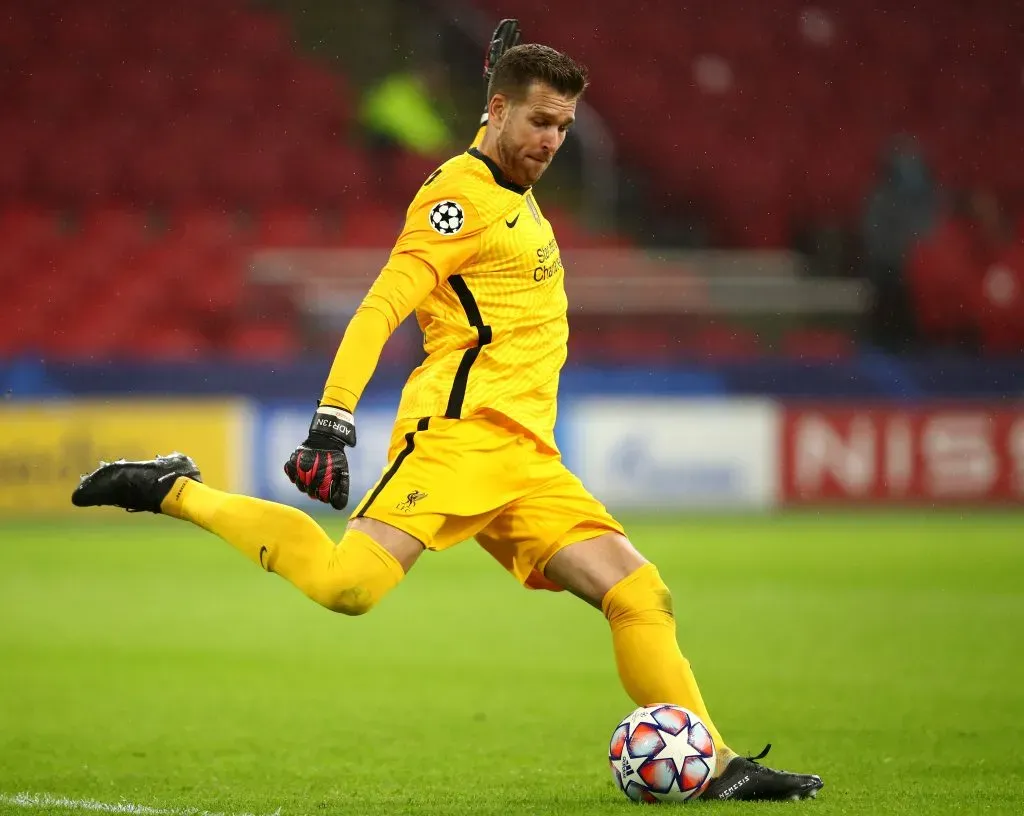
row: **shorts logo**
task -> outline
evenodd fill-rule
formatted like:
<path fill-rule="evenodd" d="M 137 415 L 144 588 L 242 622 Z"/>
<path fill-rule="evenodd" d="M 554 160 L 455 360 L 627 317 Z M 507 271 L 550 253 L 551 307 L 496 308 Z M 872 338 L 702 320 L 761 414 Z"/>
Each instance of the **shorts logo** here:
<path fill-rule="evenodd" d="M 464 213 L 460 205 L 453 201 L 449 200 L 440 202 L 432 207 L 429 214 L 430 225 L 434 230 L 442 235 L 453 235 L 460 230 L 464 222 Z"/>
<path fill-rule="evenodd" d="M 418 501 L 427 497 L 427 494 L 417 490 L 414 490 L 407 495 L 406 499 L 400 502 L 396 505 L 396 509 L 403 512 L 408 512 L 413 509 Z"/>

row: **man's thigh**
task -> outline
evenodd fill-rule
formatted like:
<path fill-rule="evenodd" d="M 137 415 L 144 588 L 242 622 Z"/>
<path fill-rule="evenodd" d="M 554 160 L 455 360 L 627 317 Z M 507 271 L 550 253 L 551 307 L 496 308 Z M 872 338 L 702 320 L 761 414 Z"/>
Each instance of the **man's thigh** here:
<path fill-rule="evenodd" d="M 532 587 L 545 585 L 540 578 L 548 562 L 556 553 L 572 544 L 610 533 L 623 534 L 623 528 L 608 511 L 556 457 L 548 457 L 545 461 L 534 464 L 533 473 L 545 475 L 537 487 L 509 504 L 475 535 L 478 543 L 494 557 L 522 583 Z"/>
<path fill-rule="evenodd" d="M 381 477 L 355 507 L 351 520 L 372 519 L 410 535 L 428 549 L 442 550 L 473 536 L 492 521 L 506 505 L 528 489 L 520 462 L 524 447 L 518 436 L 483 420 L 420 419 L 396 422 L 387 464 Z"/>

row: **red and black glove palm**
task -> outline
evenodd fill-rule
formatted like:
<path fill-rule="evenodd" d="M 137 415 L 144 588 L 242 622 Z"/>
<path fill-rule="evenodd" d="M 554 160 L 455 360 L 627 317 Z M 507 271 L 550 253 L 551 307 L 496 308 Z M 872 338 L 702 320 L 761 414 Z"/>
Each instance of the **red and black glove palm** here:
<path fill-rule="evenodd" d="M 285 473 L 298 490 L 313 499 L 326 503 L 339 510 L 347 505 L 349 494 L 349 471 L 345 448 L 356 446 L 356 433 L 352 414 L 342 409 L 324 406 L 318 408 L 311 423 L 307 439 L 293 452 L 284 466 Z"/>

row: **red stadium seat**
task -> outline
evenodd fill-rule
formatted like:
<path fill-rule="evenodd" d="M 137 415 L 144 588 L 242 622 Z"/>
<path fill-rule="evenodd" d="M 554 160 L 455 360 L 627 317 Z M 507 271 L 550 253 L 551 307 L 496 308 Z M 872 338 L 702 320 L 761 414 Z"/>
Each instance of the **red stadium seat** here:
<path fill-rule="evenodd" d="M 39 347 L 48 359 L 65 360 L 88 358 L 96 360 L 107 360 L 132 355 L 120 353 L 120 349 L 131 346 L 136 330 L 126 319 L 117 320 L 116 312 L 72 314 L 58 326 L 54 327 L 47 332 Z"/>
<path fill-rule="evenodd" d="M 701 327 L 694 331 L 687 344 L 691 351 L 696 354 L 697 358 L 722 361 L 729 360 L 743 360 L 759 357 L 762 353 L 760 342 L 756 333 L 746 327 L 735 325 L 712 324 Z"/>
<path fill-rule="evenodd" d="M 79 228 L 82 242 L 91 245 L 102 245 L 113 253 L 123 253 L 141 250 L 152 238 L 145 213 L 138 210 L 122 208 L 97 208 L 86 211 L 81 218 Z"/>
<path fill-rule="evenodd" d="M 980 280 L 980 297 L 979 318 L 982 347 L 985 352 L 991 355 L 1019 357 L 1024 351 L 1024 246 L 1016 245 L 1005 248 L 988 268 Z"/>
<path fill-rule="evenodd" d="M 225 145 L 223 151 L 211 159 L 205 169 L 206 181 L 204 192 L 208 200 L 218 202 L 228 207 L 257 209 L 277 203 L 280 199 L 286 178 L 284 157 L 272 150 L 268 150 L 253 140 L 248 140 L 231 147 Z"/>
<path fill-rule="evenodd" d="M 308 150 L 293 155 L 288 173 L 299 199 L 321 207 L 345 207 L 365 200 L 369 187 L 367 160 L 357 151 L 340 144 L 318 148 L 311 144 Z"/>
<path fill-rule="evenodd" d="M 0 122 L 0 206 L 7 204 L 15 205 L 26 197 L 29 192 L 33 175 L 33 164 L 35 153 L 34 127 L 31 123 L 22 121 L 16 115 Z"/>
<path fill-rule="evenodd" d="M 37 183 L 46 199 L 66 208 L 78 209 L 110 203 L 116 196 L 119 189 L 119 175 L 122 156 L 113 154 L 111 144 L 102 131 L 88 129 L 68 134 L 67 140 L 61 149 L 49 155 L 40 170 Z"/>
<path fill-rule="evenodd" d="M 910 251 L 906 264 L 905 275 L 919 331 L 926 340 L 938 344 L 956 344 L 976 326 L 979 309 L 979 283 L 983 274 L 983 266 L 974 248 L 968 225 L 955 220 L 947 220 L 931 235 L 916 244 Z"/>
<path fill-rule="evenodd" d="M 320 213 L 297 207 L 278 207 L 261 211 L 257 217 L 256 244 L 269 247 L 322 247 L 331 244 L 323 217 Z"/>
<path fill-rule="evenodd" d="M 60 283 L 59 290 L 47 297 L 53 305 L 64 300 L 85 301 L 102 296 L 106 286 L 115 278 L 117 271 L 131 254 L 142 250 L 142 244 L 131 246 L 94 240 L 88 236 L 77 235 L 38 255 L 34 259 L 36 268 L 46 270 L 46 276 Z"/>
<path fill-rule="evenodd" d="M 195 92 L 197 103 L 207 110 L 219 112 L 230 111 L 247 111 L 252 107 L 254 99 L 258 99 L 263 95 L 258 74 L 247 64 L 229 62 L 209 64 L 195 77 Z"/>
<path fill-rule="evenodd" d="M 126 193 L 137 205 L 169 209 L 193 205 L 203 200 L 201 174 L 194 146 L 161 135 L 141 142 L 127 158 L 126 167 Z"/>
<path fill-rule="evenodd" d="M 130 345 L 122 347 L 121 355 L 145 359 L 169 361 L 186 361 L 199 359 L 209 354 L 211 347 L 209 340 L 202 332 L 186 324 L 167 321 L 139 326 L 133 333 Z"/>
<path fill-rule="evenodd" d="M 12 8 L 4 14 L 3 24 L 0 27 L 0 66 L 11 67 L 23 65 L 38 47 L 36 40 L 37 30 L 41 27 L 31 14 L 24 13 Z"/>
<path fill-rule="evenodd" d="M 384 247 L 389 248 L 393 246 L 402 228 L 404 221 L 404 212 L 398 207 L 389 208 L 377 203 L 348 202 L 342 217 L 340 240 L 341 245 L 351 247 Z"/>
<path fill-rule="evenodd" d="M 91 58 L 107 49 L 120 33 L 115 10 L 112 5 L 93 2 L 68 4 L 62 8 L 60 14 L 54 16 L 52 27 L 49 33 L 52 47 L 60 53 L 69 55 L 78 60 Z"/>
<path fill-rule="evenodd" d="M 23 205 L 6 208 L 0 211 L 0 244 L 34 249 L 47 244 L 52 244 L 60 239 L 62 232 L 60 221 L 56 213 L 41 208 Z"/>
<path fill-rule="evenodd" d="M 46 53 L 35 53 L 26 68 L 16 92 L 26 110 L 41 118 L 46 117 L 45 121 L 59 121 L 78 118 L 77 114 L 85 114 L 90 108 L 96 79 L 87 72 L 82 71 L 78 62 L 62 53 L 58 56 Z"/>
<path fill-rule="evenodd" d="M 336 139 L 347 136 L 352 119 L 354 105 L 351 92 L 342 76 L 315 62 L 294 60 L 272 75 L 265 76 L 261 81 L 283 115 L 296 122 L 317 123 L 322 134 Z"/>
<path fill-rule="evenodd" d="M 855 351 L 854 341 L 849 333 L 836 329 L 814 328 L 804 328 L 789 330 L 782 338 L 781 351 L 785 356 L 806 361 L 833 361 L 849 358 Z"/>
<path fill-rule="evenodd" d="M 171 59 L 190 58 L 216 59 L 224 49 L 232 45 L 225 38 L 227 23 L 231 10 L 223 8 L 221 3 L 203 4 L 201 8 L 188 8 L 187 4 L 177 3 L 139 6 L 136 13 L 130 16 L 126 23 L 131 35 L 118 44 L 120 49 L 127 54 L 148 58 L 160 54 Z M 131 14 L 132 6 L 123 4 L 122 14 Z"/>
<path fill-rule="evenodd" d="M 283 323 L 265 322 L 243 324 L 229 337 L 224 349 L 230 357 L 245 359 L 260 359 L 289 360 L 297 356 L 302 348 L 291 325 Z"/>
<path fill-rule="evenodd" d="M 174 290 L 168 297 L 168 308 L 177 309 L 183 314 L 190 314 L 202 325 L 214 333 L 222 333 L 231 329 L 242 300 L 245 289 L 245 270 L 239 258 L 228 255 L 218 256 L 196 256 L 188 269 L 184 269 L 176 279 Z"/>
<path fill-rule="evenodd" d="M 194 248 L 198 251 L 210 251 L 227 248 L 245 243 L 248 237 L 234 212 L 222 208 L 202 207 L 180 209 L 173 213 L 170 219 L 168 239 L 177 243 Z"/>
<path fill-rule="evenodd" d="M 291 36 L 286 18 L 279 14 L 268 11 L 251 11 L 228 18 L 224 34 L 225 42 L 229 44 L 234 54 L 248 63 L 261 65 L 270 70 L 278 68 L 285 64 L 292 58 L 291 47 Z"/>
<path fill-rule="evenodd" d="M 165 62 L 154 62 L 152 58 L 140 57 L 127 60 L 119 54 L 111 63 L 103 67 L 98 89 L 97 109 L 110 119 L 123 118 L 128 112 L 133 119 L 157 125 L 166 119 L 169 111 L 174 111 L 176 104 L 176 79 L 173 66 Z"/>

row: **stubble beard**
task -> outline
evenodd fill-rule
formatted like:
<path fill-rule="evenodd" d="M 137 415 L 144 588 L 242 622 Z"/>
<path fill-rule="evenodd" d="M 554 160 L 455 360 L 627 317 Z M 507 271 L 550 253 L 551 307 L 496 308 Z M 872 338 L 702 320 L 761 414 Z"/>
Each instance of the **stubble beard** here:
<path fill-rule="evenodd" d="M 497 142 L 497 151 L 501 165 L 505 168 L 511 169 L 515 168 L 515 147 L 510 137 L 503 131 L 499 136 Z"/>

